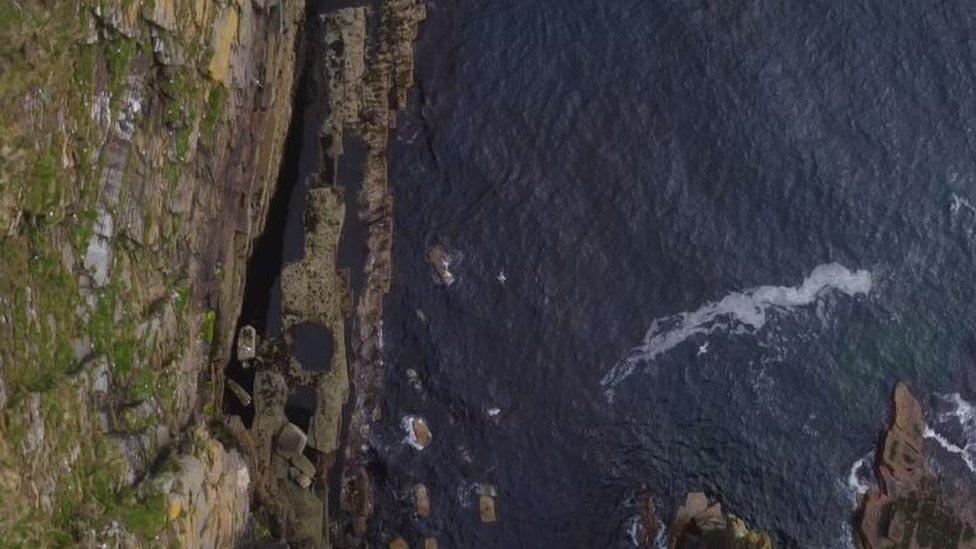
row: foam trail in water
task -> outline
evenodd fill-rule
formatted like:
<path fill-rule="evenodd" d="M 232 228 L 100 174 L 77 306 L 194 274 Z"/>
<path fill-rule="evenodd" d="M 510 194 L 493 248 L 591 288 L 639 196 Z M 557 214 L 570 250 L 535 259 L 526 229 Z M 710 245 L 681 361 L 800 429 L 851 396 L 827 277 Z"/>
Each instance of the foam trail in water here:
<path fill-rule="evenodd" d="M 941 399 L 950 406 L 950 410 L 938 414 L 938 420 L 941 425 L 953 421 L 958 422 L 964 436 L 964 445 L 960 446 L 953 443 L 932 428 L 926 426 L 924 437 L 934 440 L 948 452 L 959 455 L 971 472 L 976 473 L 976 409 L 973 405 L 961 398 L 958 392 L 940 396 Z"/>
<path fill-rule="evenodd" d="M 976 208 L 965 198 L 953 193 L 950 204 L 950 212 L 953 214 L 958 214 L 961 210 L 965 209 L 971 214 L 976 215 Z"/>
<path fill-rule="evenodd" d="M 646 333 L 641 344 L 632 350 L 628 356 L 618 362 L 603 378 L 601 382 L 611 396 L 614 387 L 629 376 L 639 365 L 650 362 L 689 338 L 699 334 L 706 334 L 736 326 L 757 331 L 765 325 L 767 311 L 771 309 L 788 310 L 813 303 L 826 290 L 834 289 L 851 296 L 869 292 L 872 286 L 872 274 L 866 270 L 852 271 L 837 263 L 816 266 L 799 286 L 762 286 L 730 294 L 716 302 L 710 302 L 697 310 L 655 319 Z"/>

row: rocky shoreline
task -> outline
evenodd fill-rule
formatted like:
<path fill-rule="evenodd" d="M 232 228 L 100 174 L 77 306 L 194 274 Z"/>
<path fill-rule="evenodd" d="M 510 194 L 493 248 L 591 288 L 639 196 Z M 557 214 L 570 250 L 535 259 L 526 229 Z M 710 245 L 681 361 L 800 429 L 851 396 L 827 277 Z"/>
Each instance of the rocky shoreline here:
<path fill-rule="evenodd" d="M 370 435 L 383 416 L 383 306 L 392 282 L 394 208 L 389 179 L 390 141 L 414 80 L 414 44 L 427 11 L 423 0 L 387 0 L 314 3 L 261 0 L 82 1 L 51 7 L 49 2 L 23 0 L 0 20 L 0 67 L 6 75 L 0 110 L 0 375 L 0 546 L 225 546 L 283 542 L 296 547 L 371 547 L 375 471 L 368 466 Z M 863 495 L 853 522 L 857 547 L 976 547 L 975 492 L 945 470 L 930 451 L 922 407 L 905 384 L 894 389 L 892 418 L 877 451 L 878 487 Z M 276 192 L 302 70 L 309 100 L 321 102 L 323 116 L 317 132 L 318 163 L 301 216 L 303 256 L 280 266 L 280 333 L 264 333 L 240 324 L 247 266 Z M 665 529 L 650 489 L 641 489 L 634 537 L 640 546 L 771 548 L 774 539 L 737 517 L 712 494 L 688 493 Z M 477 517 L 486 526 L 509 519 L 491 487 L 478 488 Z M 439 284 L 454 283 L 450 251 L 436 246 L 427 253 Z M 410 415 L 402 420 L 415 449 L 436 443 L 424 419 Z M 417 483 L 408 498 L 420 519 L 439 513 L 426 484 Z M 382 532 L 391 547 L 409 547 L 401 532 Z M 434 536 L 413 542 L 436 548 Z"/>
<path fill-rule="evenodd" d="M 865 549 L 891 547 L 933 548 L 940 547 L 976 547 L 976 504 L 971 489 L 967 490 L 940 471 L 927 447 L 925 435 L 926 429 L 922 407 L 905 384 L 899 382 L 893 393 L 891 422 L 884 434 L 877 453 L 876 471 L 881 486 L 866 493 L 861 500 L 856 521 L 856 544 Z"/>

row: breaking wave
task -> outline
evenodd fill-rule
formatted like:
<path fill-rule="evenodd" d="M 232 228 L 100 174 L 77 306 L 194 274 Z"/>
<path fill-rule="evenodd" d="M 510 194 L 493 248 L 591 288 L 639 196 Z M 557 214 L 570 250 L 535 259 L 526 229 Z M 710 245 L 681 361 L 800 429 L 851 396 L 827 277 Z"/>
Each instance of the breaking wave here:
<path fill-rule="evenodd" d="M 868 293 L 872 286 L 872 274 L 866 270 L 852 271 L 837 263 L 829 263 L 816 266 L 799 286 L 761 286 L 727 295 L 717 302 L 709 302 L 697 310 L 655 319 L 646 333 L 641 344 L 613 366 L 600 382 L 611 397 L 615 386 L 632 374 L 639 365 L 649 363 L 691 337 L 724 329 L 741 328 L 757 332 L 765 325 L 767 312 L 771 310 L 788 310 L 813 303 L 827 290 L 836 290 L 851 296 Z"/>
<path fill-rule="evenodd" d="M 976 473 L 976 408 L 970 403 L 964 400 L 958 392 L 939 396 L 948 409 L 938 414 L 937 418 L 940 425 L 950 425 L 955 423 L 961 431 L 963 440 L 962 445 L 954 443 L 944 436 L 927 425 L 924 436 L 935 441 L 948 452 L 959 456 L 971 472 Z"/>

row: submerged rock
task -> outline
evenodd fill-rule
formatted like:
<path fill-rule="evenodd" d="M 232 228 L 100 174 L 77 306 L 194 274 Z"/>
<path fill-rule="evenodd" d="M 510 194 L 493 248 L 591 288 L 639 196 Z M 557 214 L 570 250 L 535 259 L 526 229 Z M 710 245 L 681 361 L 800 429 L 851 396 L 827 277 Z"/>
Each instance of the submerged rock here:
<path fill-rule="evenodd" d="M 452 259 L 449 253 L 443 247 L 438 245 L 431 248 L 427 254 L 427 258 L 434 270 L 439 282 L 444 285 L 449 286 L 455 282 L 455 276 L 450 270 Z"/>

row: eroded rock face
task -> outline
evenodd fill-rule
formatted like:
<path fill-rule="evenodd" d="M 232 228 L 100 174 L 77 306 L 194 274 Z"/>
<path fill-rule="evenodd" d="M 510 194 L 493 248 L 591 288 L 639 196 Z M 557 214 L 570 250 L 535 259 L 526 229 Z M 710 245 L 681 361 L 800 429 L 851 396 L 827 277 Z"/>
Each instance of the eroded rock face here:
<path fill-rule="evenodd" d="M 952 485 L 934 471 L 926 459 L 924 444 L 925 425 L 922 407 L 904 383 L 898 383 L 893 394 L 893 411 L 890 424 L 885 433 L 877 466 L 881 484 L 877 489 L 867 492 L 861 502 L 857 519 L 856 544 L 862 548 L 904 547 L 909 548 L 976 547 L 976 503 L 968 501 L 955 490 Z"/>

